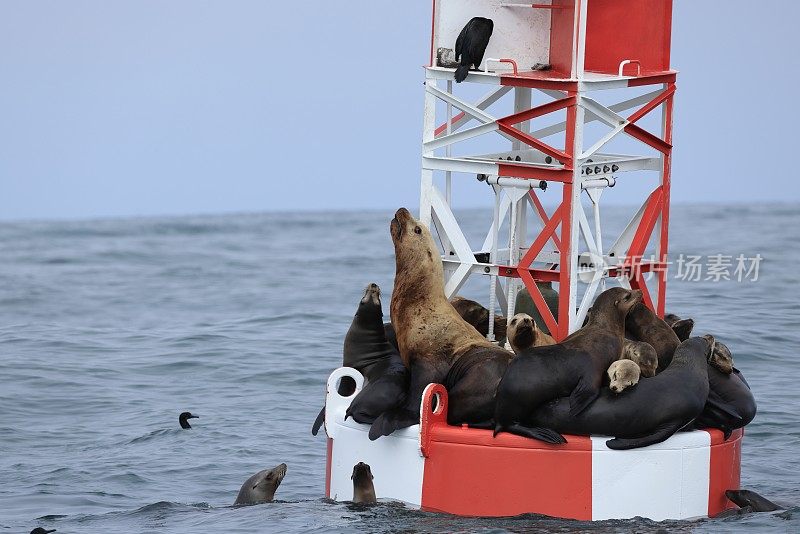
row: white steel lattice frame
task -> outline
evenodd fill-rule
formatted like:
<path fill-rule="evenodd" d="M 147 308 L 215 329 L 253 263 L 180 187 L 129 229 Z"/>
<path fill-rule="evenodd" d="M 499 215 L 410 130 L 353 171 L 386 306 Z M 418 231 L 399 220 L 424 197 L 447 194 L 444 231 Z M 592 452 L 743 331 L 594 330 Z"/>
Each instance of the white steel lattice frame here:
<path fill-rule="evenodd" d="M 605 278 L 622 276 L 623 284 L 643 290 L 645 302 L 663 317 L 665 303 L 673 97 L 675 92 L 675 73 L 632 78 L 624 76 L 585 76 L 557 81 L 529 80 L 472 71 L 466 81 L 497 85 L 474 104 L 458 98 L 452 93 L 452 70 L 426 67 L 420 217 L 424 223 L 435 228 L 445 248 L 446 296 L 454 295 L 473 272 L 490 276 L 489 304 L 491 314 L 497 303 L 507 316 L 513 315 L 518 279 L 524 283 L 550 331 L 560 340 L 579 327 Z M 607 186 L 613 186 L 619 173 L 639 170 L 658 171 L 659 183 L 613 244 L 606 250 L 601 242 L 600 197 Z M 479 252 L 472 250 L 451 209 L 452 172 L 483 175 L 494 191 L 495 199 L 493 223 Z M 456 143 L 495 132 L 513 143 L 509 152 L 453 157 L 451 149 Z M 612 139 L 626 134 L 657 150 L 657 156 L 636 156 L 602 153 L 601 149 Z M 589 96 L 593 90 L 658 85 L 657 89 L 606 107 Z M 553 213 L 547 214 L 536 192 L 545 182 L 562 184 L 562 201 Z M 559 317 L 553 317 L 534 281 L 559 282 Z M 587 149 L 583 147 L 584 124 L 599 120 L 611 130 Z M 486 112 L 487 108 L 514 89 L 514 114 L 497 118 Z M 662 136 L 656 136 L 636 125 L 637 121 L 659 107 L 662 113 Z M 530 132 L 530 120 L 566 109 L 566 121 Z M 527 247 L 526 222 L 529 211 L 539 219 L 543 229 Z M 539 140 L 558 132 L 565 132 L 565 147 L 561 150 Z M 643 261 L 643 253 L 652 235 L 658 235 L 655 261 Z M 436 127 L 436 101 L 446 102 L 448 119 Z M 579 199 L 584 189 L 593 204 L 592 225 Z M 531 108 L 533 89 L 555 100 Z M 445 171 L 446 189 L 444 195 L 434 184 L 434 171 Z M 651 296 L 644 277 L 649 272 L 657 274 L 655 301 Z M 508 218 L 509 240 L 502 248 L 498 242 L 500 226 Z M 578 279 L 588 284 L 578 303 Z M 498 160 L 498 156 L 520 156 L 522 161 Z M 488 262 L 477 260 L 475 253 L 489 254 Z M 447 90 L 440 89 L 438 82 L 447 80 Z M 619 113 L 638 108 L 627 118 Z M 587 249 L 579 251 L 581 236 Z M 438 149 L 445 149 L 445 156 L 436 156 Z M 551 243 L 553 251 L 544 251 L 546 243 Z M 507 278 L 505 290 L 500 282 L 500 278 Z M 532 268 L 534 262 L 545 266 Z M 479 124 L 467 127 L 472 120 Z"/>

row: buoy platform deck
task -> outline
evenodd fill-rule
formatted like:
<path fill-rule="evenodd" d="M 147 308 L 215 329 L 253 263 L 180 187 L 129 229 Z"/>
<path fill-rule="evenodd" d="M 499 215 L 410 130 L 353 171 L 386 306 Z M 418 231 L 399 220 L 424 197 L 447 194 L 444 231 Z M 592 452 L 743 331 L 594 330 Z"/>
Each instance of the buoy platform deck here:
<path fill-rule="evenodd" d="M 399 500 L 415 507 L 465 516 L 511 516 L 528 513 L 583 520 L 623 519 L 639 516 L 655 520 L 713 517 L 728 508 L 736 507 L 725 498 L 724 490 L 740 488 L 740 471 L 742 431 L 737 429 L 726 442 L 720 431 L 711 429 L 679 432 L 661 444 L 625 451 L 614 451 L 605 446 L 608 437 L 566 435 L 568 444 L 554 445 L 505 433 L 494 438 L 491 431 L 450 426 L 446 423 L 447 393 L 442 385 L 430 384 L 423 393 L 421 423 L 374 441 L 368 439 L 369 426 L 344 419 L 346 409 L 365 383 L 362 375 L 355 369 L 340 367 L 330 375 L 327 384 L 325 423 L 327 435 L 326 495 L 335 501 L 350 501 L 354 495 L 351 478 L 353 466 L 360 461 L 370 464 L 377 498 Z M 338 394 L 338 384 L 345 375 L 356 380 L 356 392 L 347 398 Z"/>

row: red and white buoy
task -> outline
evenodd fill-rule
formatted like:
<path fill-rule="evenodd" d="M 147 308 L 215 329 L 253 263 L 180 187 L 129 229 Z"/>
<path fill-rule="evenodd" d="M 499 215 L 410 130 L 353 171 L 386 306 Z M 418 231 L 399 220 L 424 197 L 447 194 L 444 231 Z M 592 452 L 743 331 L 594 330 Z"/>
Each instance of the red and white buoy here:
<path fill-rule="evenodd" d="M 698 430 L 678 433 L 663 443 L 630 451 L 614 451 L 605 446 L 606 437 L 566 436 L 568 444 L 553 445 L 509 434 L 492 437 L 492 431 L 449 426 L 446 421 L 447 393 L 442 385 L 430 384 L 423 395 L 421 423 L 372 442 L 368 437 L 369 427 L 344 418 L 347 407 L 363 385 L 363 378 L 357 370 L 342 367 L 330 374 L 327 386 L 325 426 L 328 437 L 326 480 L 326 496 L 337 501 L 350 501 L 354 494 L 350 477 L 354 465 L 362 460 L 371 466 L 376 494 L 381 499 L 394 499 L 422 509 L 467 516 L 510 516 L 529 513 L 584 520 L 621 519 L 641 516 L 655 520 L 684 519 L 712 516 L 736 506 L 725 498 L 724 490 L 739 487 L 742 430 L 738 430 L 725 442 L 719 430 Z M 343 376 L 353 377 L 357 385 L 356 393 L 348 397 L 338 395 L 338 384 Z"/>
<path fill-rule="evenodd" d="M 677 73 L 670 66 L 672 0 L 542 0 L 533 4 L 510 0 L 433 0 L 430 62 L 425 72 L 420 218 L 442 241 L 446 297 L 453 297 L 473 273 L 488 277 L 489 339 L 493 340 L 493 316 L 498 306 L 507 317 L 513 317 L 521 280 L 549 332 L 559 341 L 580 327 L 595 297 L 609 278 L 617 278 L 622 286 L 642 290 L 644 302 L 663 318 L 665 305 L 672 148 L 672 111 Z M 368 427 L 343 418 L 352 397 L 339 397 L 336 386 L 343 375 L 353 376 L 361 389 L 364 379 L 353 369 L 339 368 L 329 377 L 325 423 L 328 436 L 326 495 L 335 500 L 352 499 L 352 466 L 361 461 L 371 464 L 377 497 L 397 499 L 424 509 L 474 516 L 505 516 L 531 512 L 585 520 L 641 516 L 656 520 L 713 516 L 734 505 L 726 500 L 723 491 L 739 487 L 742 430 L 737 430 L 726 442 L 717 430 L 681 432 L 662 443 L 634 450 L 616 452 L 605 447 L 606 437 L 567 436 L 568 444 L 555 446 L 507 434 L 492 438 L 492 432 L 446 425 L 447 395 L 442 385 L 429 384 L 422 399 L 421 423 L 372 442 L 367 438 Z M 492 18 L 495 27 L 479 71 L 471 71 L 457 90 L 478 83 L 490 90 L 476 101 L 453 90 L 453 68 L 435 65 L 438 49 L 452 48 L 464 24 L 475 16 Z M 452 191 L 476 177 L 486 184 L 495 209 L 484 243 L 477 250 L 469 243 L 452 208 Z M 600 206 L 601 195 L 634 174 L 639 184 L 651 179 L 652 188 L 611 246 L 604 245 Z M 473 139 L 487 135 L 511 145 L 498 152 L 477 153 Z M 558 313 L 549 308 L 536 282 L 558 283 Z M 633 155 L 607 151 L 617 138 L 635 139 L 643 152 Z M 584 128 L 591 122 L 605 126 L 606 134 L 590 142 Z M 660 112 L 660 132 L 644 129 L 644 119 Z M 548 212 L 542 201 L 544 193 L 557 196 L 557 207 Z M 583 210 L 584 192 L 592 210 Z M 656 254 L 645 259 L 650 242 Z M 616 101 L 600 103 L 611 92 Z"/>

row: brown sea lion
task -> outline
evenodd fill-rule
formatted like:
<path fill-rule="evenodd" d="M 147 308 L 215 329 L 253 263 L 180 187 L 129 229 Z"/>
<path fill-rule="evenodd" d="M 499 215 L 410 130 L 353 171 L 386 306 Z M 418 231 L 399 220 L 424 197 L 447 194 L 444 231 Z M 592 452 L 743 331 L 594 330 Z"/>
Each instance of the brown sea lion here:
<path fill-rule="evenodd" d="M 351 478 L 353 482 L 353 503 L 372 504 L 377 502 L 373 481 L 374 477 L 371 472 L 370 466 L 363 462 L 358 462 L 354 466 Z"/>
<path fill-rule="evenodd" d="M 237 497 L 235 501 L 234 506 L 248 505 L 271 502 L 278 487 L 282 481 L 287 471 L 287 465 L 283 463 L 271 469 L 264 470 L 257 473 L 248 478 L 241 487 Z"/>
<path fill-rule="evenodd" d="M 517 313 L 509 323 L 507 331 L 508 340 L 515 354 L 519 354 L 526 349 L 533 347 L 552 345 L 556 343 L 554 338 L 540 329 L 531 316 L 525 313 Z"/>
<path fill-rule="evenodd" d="M 623 350 L 622 359 L 630 360 L 639 365 L 641 376 L 648 377 L 655 376 L 658 365 L 658 358 L 655 349 L 647 343 L 625 339 L 623 343 Z"/>
<path fill-rule="evenodd" d="M 639 365 L 634 361 L 627 359 L 622 359 L 614 362 L 608 367 L 607 373 L 609 380 L 609 388 L 615 393 L 620 393 L 627 388 L 636 385 L 639 381 L 641 373 Z"/>
<path fill-rule="evenodd" d="M 489 328 L 489 310 L 479 303 L 475 301 L 459 296 L 455 296 L 450 299 L 450 302 L 462 318 L 477 329 L 485 338 L 488 334 Z M 506 318 L 501 315 L 494 315 L 494 331 L 495 341 L 504 342 L 506 337 Z"/>
<path fill-rule="evenodd" d="M 617 287 L 604 291 L 595 300 L 588 324 L 572 334 L 559 344 L 530 348 L 512 360 L 497 389 L 495 416 L 495 434 L 504 431 L 531 437 L 527 430 L 528 416 L 539 406 L 558 397 L 569 396 L 570 414 L 576 415 L 582 412 L 598 397 L 607 368 L 622 355 L 625 321 L 627 313 L 641 301 L 642 293 Z"/>
<path fill-rule="evenodd" d="M 626 318 L 625 325 L 626 331 L 634 340 L 648 343 L 655 349 L 658 359 L 658 373 L 667 367 L 676 349 L 681 342 L 670 326 L 643 303 L 639 303 L 631 309 Z"/>
<path fill-rule="evenodd" d="M 405 208 L 400 208 L 391 222 L 390 229 L 396 256 L 396 273 L 391 305 L 391 318 L 396 334 L 401 356 L 411 372 L 411 382 L 405 406 L 384 413 L 371 426 L 369 437 L 373 439 L 419 422 L 420 401 L 423 390 L 430 383 L 443 383 L 448 389 L 448 422 L 452 424 L 467 424 L 491 429 L 496 387 L 504 373 L 512 354 L 485 339 L 474 327 L 464 321 L 447 299 L 444 292 L 443 269 L 440 253 L 428 229 L 414 218 Z M 551 442 L 563 442 L 563 437 L 551 432 L 543 432 L 539 438 Z"/>

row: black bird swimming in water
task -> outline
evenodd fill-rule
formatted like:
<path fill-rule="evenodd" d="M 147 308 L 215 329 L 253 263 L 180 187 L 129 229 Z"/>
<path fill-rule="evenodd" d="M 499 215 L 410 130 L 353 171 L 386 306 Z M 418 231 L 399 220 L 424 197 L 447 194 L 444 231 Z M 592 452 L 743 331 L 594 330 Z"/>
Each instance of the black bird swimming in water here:
<path fill-rule="evenodd" d="M 32 530 L 30 534 L 48 534 L 54 532 L 56 532 L 56 529 L 45 529 L 41 527 L 37 527 Z"/>
<path fill-rule="evenodd" d="M 474 17 L 464 27 L 458 37 L 455 46 L 455 59 L 461 63 L 455 72 L 455 80 L 458 84 L 465 79 L 472 65 L 478 68 L 483 59 L 484 54 L 493 30 L 493 20 L 481 17 Z"/>
<path fill-rule="evenodd" d="M 179 417 L 179 422 L 182 429 L 188 429 L 192 428 L 187 419 L 195 418 L 199 418 L 199 416 L 194 415 L 189 412 L 182 412 Z"/>

